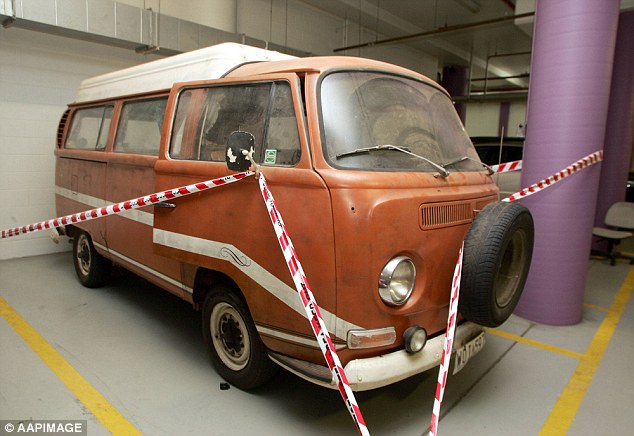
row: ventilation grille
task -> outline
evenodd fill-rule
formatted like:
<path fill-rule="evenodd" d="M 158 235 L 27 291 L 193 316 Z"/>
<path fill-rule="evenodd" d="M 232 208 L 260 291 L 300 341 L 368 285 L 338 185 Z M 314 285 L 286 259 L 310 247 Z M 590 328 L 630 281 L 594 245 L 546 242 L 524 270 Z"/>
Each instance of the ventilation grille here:
<path fill-rule="evenodd" d="M 58 148 L 61 148 L 63 144 L 63 137 L 66 124 L 70 113 L 70 109 L 67 109 L 63 114 L 58 125 L 56 142 Z"/>
<path fill-rule="evenodd" d="M 448 203 L 437 203 L 420 205 L 420 225 L 421 229 L 426 230 L 463 224 L 472 222 L 474 215 L 474 204 L 471 202 L 452 202 Z"/>

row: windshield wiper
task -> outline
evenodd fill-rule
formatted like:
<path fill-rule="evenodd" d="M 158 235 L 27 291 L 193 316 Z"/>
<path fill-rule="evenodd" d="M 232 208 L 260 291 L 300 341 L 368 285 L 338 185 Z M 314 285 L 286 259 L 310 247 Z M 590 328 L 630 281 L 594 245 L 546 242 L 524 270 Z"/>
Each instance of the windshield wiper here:
<path fill-rule="evenodd" d="M 357 148 L 350 151 L 344 152 L 336 155 L 335 158 L 339 159 L 343 157 L 349 156 L 366 153 L 377 150 L 398 150 L 400 148 L 392 145 L 386 144 L 384 145 L 380 145 L 368 147 Z"/>
<path fill-rule="evenodd" d="M 487 169 L 488 175 L 491 175 L 495 173 L 495 172 L 491 167 L 484 163 L 468 156 L 464 156 L 460 158 L 442 165 L 443 168 L 452 165 L 462 162 L 466 160 L 469 160 L 481 165 L 485 168 Z"/>
<path fill-rule="evenodd" d="M 388 144 L 374 146 L 358 148 L 350 151 L 341 153 L 334 156 L 338 159 L 343 157 L 350 156 L 363 153 L 368 153 L 372 151 L 379 150 L 396 150 L 420 159 L 426 162 L 431 165 L 436 169 L 437 169 L 441 176 L 445 178 L 448 177 L 449 173 L 444 167 L 422 156 L 416 154 L 403 147 Z"/>

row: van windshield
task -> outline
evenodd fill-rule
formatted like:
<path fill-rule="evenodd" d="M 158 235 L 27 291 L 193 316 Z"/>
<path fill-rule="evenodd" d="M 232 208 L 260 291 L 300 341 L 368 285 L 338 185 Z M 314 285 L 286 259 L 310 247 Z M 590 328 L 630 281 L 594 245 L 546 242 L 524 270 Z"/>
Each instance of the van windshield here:
<path fill-rule="evenodd" d="M 330 164 L 337 168 L 382 171 L 405 171 L 438 172 L 440 167 L 445 167 L 449 172 L 460 171 L 482 171 L 483 167 L 475 150 L 466 133 L 449 97 L 438 89 L 425 83 L 399 76 L 376 72 L 338 72 L 327 75 L 322 81 L 320 89 L 320 101 L 322 140 L 325 155 Z"/>

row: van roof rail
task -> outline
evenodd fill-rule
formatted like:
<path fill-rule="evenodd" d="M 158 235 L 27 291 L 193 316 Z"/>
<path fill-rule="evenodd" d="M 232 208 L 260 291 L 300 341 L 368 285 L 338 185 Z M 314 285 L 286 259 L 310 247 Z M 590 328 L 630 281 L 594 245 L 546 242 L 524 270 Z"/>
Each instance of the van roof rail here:
<path fill-rule="evenodd" d="M 251 62 L 293 59 L 295 56 L 236 43 L 224 43 L 145 63 L 91 78 L 86 79 L 81 82 L 75 102 L 79 103 L 106 99 L 129 95 L 169 89 L 177 82 L 218 79 L 242 64 Z"/>

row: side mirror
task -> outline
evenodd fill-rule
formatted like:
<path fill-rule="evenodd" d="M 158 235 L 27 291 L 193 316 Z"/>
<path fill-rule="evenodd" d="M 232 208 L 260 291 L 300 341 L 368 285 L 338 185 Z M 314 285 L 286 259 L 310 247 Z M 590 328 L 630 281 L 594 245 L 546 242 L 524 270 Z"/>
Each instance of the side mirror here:
<path fill-rule="evenodd" d="M 251 133 L 240 131 L 235 131 L 230 134 L 227 142 L 225 160 L 229 170 L 242 172 L 248 170 L 254 162 L 251 161 L 255 148 L 255 138 Z"/>

